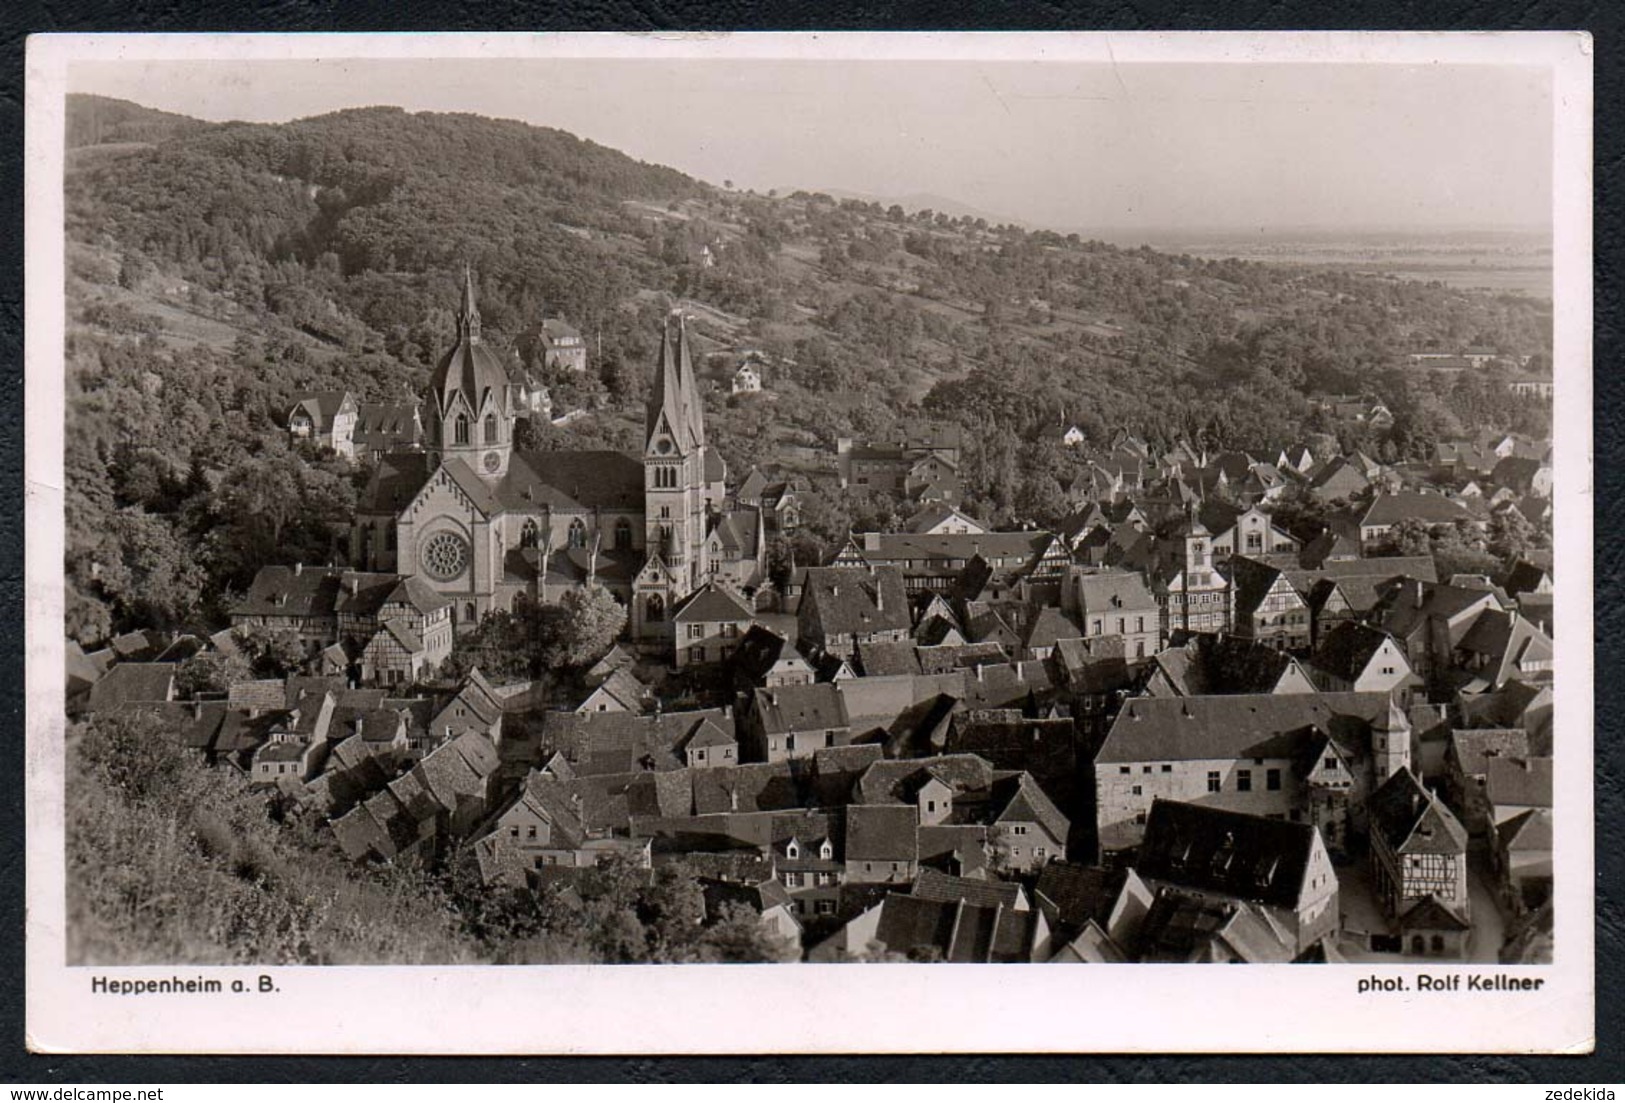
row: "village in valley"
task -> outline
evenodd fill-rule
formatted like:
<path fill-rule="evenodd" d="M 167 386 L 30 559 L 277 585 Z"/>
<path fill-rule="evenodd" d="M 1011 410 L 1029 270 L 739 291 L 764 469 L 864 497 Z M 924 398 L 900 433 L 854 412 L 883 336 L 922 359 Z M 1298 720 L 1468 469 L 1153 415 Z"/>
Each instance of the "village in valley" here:
<path fill-rule="evenodd" d="M 560 133 L 496 120 L 370 108 L 284 124 L 214 124 L 84 96 L 70 113 L 67 662 L 70 958 L 101 961 L 372 962 L 1537 963 L 1552 958 L 1554 688 L 1550 303 L 1366 274 L 1176 256 L 896 205 L 715 187 Z"/>
<path fill-rule="evenodd" d="M 317 814 L 354 863 L 432 862 L 454 848 L 471 848 L 487 887 L 581 893 L 604 863 L 648 871 L 678 860 L 702 870 L 698 923 L 742 907 L 770 933 L 782 960 L 1120 963 L 1538 959 L 1550 947 L 1552 773 L 1552 576 L 1549 552 L 1518 561 L 1506 576 L 1438 575 L 1432 555 L 1397 552 L 1395 532 L 1446 526 L 1481 535 L 1510 512 L 1531 526 L 1550 526 L 1550 442 L 1487 434 L 1441 445 L 1433 463 L 1394 465 L 1283 441 L 1249 451 L 1157 450 L 1128 432 L 1089 455 L 1063 527 L 996 531 L 959 507 L 957 428 L 913 421 L 884 439 L 842 440 L 827 460 L 842 486 L 885 486 L 917 508 L 898 531 L 854 532 L 828 563 L 768 563 L 769 536 L 797 529 L 801 485 L 757 468 L 736 475 L 707 442 L 705 404 L 682 311 L 663 321 L 640 454 L 516 450 L 515 422 L 544 412 L 535 389 L 482 339 L 474 273 L 466 272 L 456 332 L 419 405 L 363 405 L 347 392 L 304 393 L 285 413 L 291 442 L 376 463 L 352 521 L 345 564 L 265 565 L 230 612 L 231 627 L 204 638 L 133 631 L 90 653 L 70 644 L 69 711 L 158 716 L 198 758 Z M 497 680 L 475 665 L 443 678 L 458 642 L 492 616 L 608 597 L 622 614 L 567 700 L 541 680 Z M 280 634 L 302 657 L 296 673 L 186 695 L 177 676 L 188 661 L 238 654 L 254 634 Z M 1307 541 L 1276 522 L 1271 509 L 1289 489 L 1349 504 Z M 571 370 L 587 369 L 580 334 L 555 318 L 548 336 Z M 1382 406 L 1330 398 L 1335 417 L 1382 420 Z M 755 355 L 740 357 L 732 388 L 761 390 Z"/>

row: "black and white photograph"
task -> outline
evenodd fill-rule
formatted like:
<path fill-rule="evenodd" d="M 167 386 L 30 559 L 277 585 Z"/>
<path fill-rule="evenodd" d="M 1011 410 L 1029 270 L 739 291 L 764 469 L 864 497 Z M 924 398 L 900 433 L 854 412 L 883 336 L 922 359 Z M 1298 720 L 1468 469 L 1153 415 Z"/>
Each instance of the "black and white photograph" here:
<path fill-rule="evenodd" d="M 30 1035 L 47 1048 L 269 1050 L 318 1034 L 325 1050 L 430 1052 L 1176 1048 L 1585 1050 L 1592 1033 L 1590 42 L 1584 35 L 1348 35 L 189 36 L 72 36 L 31 40 L 28 347 Z M 351 1019 L 365 1000 L 482 1000 L 500 1025 Z M 1263 1032 L 1210 1012 L 1277 998 L 1330 1011 Z"/>

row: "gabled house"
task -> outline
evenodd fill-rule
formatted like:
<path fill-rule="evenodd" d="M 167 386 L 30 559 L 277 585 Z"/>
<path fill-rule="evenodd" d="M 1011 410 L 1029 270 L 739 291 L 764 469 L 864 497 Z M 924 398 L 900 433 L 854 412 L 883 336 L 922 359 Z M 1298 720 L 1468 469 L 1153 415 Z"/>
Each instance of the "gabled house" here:
<path fill-rule="evenodd" d="M 1311 669 L 1319 688 L 1329 692 L 1394 692 L 1406 707 L 1420 685 L 1398 643 L 1385 631 L 1352 621 L 1345 621 L 1338 624 L 1322 641 L 1311 660 Z"/>
<path fill-rule="evenodd" d="M 1384 542 L 1395 526 L 1406 520 L 1419 521 L 1430 528 L 1466 522 L 1482 526 L 1460 502 L 1437 494 L 1414 492 L 1378 493 L 1367 508 L 1362 511 L 1356 523 L 1359 529 L 1362 553 L 1370 555 Z"/>
<path fill-rule="evenodd" d="M 1361 796 L 1409 761 L 1411 734 L 1407 718 L 1395 713 L 1388 694 L 1308 694 L 1133 698 L 1124 702 L 1093 761 L 1098 842 L 1105 852 L 1125 851 L 1139 844 L 1153 801 L 1162 798 L 1318 825 L 1331 846 L 1329 821 L 1345 821 L 1361 803 Z M 1343 790 L 1341 800 L 1323 799 L 1322 785 Z M 1326 777 L 1327 759 L 1334 759 L 1335 777 Z M 1337 750 L 1335 756 L 1321 753 L 1329 744 Z"/>
<path fill-rule="evenodd" d="M 1466 935 L 1471 930 L 1467 875 L 1467 832 L 1441 799 L 1426 789 L 1408 768 L 1397 771 L 1371 795 L 1367 802 L 1371 841 L 1371 862 L 1375 892 L 1387 915 L 1396 922 L 1411 954 L 1458 957 L 1465 951 Z"/>
<path fill-rule="evenodd" d="M 348 391 L 311 391 L 299 395 L 286 417 L 290 446 L 308 442 L 316 447 L 330 449 L 347 459 L 353 459 L 355 454 L 353 437 L 360 407 Z"/>
<path fill-rule="evenodd" d="M 1259 556 L 1266 555 L 1297 555 L 1302 543 L 1284 530 L 1274 525 L 1270 514 L 1255 506 L 1242 509 L 1215 500 L 1204 503 L 1198 515 L 1211 534 L 1215 559 L 1223 559 L 1235 555 Z M 1276 484 L 1277 493 L 1285 487 L 1283 482 Z"/>
<path fill-rule="evenodd" d="M 679 669 L 708 663 L 725 662 L 733 656 L 741 640 L 755 623 L 755 611 L 732 590 L 716 583 L 710 583 L 693 594 L 678 610 L 673 618 L 676 628 L 676 664 Z"/>
<path fill-rule="evenodd" d="M 1529 734 L 1520 728 L 1452 729 L 1445 755 L 1446 794 L 1461 820 L 1471 833 L 1482 836 L 1492 829 L 1496 822 L 1493 807 L 1486 792 L 1490 762 L 1496 758 L 1525 759 L 1530 755 L 1532 744 Z"/>
<path fill-rule="evenodd" d="M 1158 800 L 1151 808 L 1143 841 L 1134 860 L 1134 872 L 1154 891 L 1166 885 L 1212 897 L 1242 902 L 1262 910 L 1293 935 L 1294 956 L 1337 934 L 1339 883 L 1327 848 L 1313 824 L 1285 822 L 1196 804 Z"/>
<path fill-rule="evenodd" d="M 1144 659 L 1159 651 L 1164 637 L 1165 611 L 1138 573 L 1124 570 L 1097 570 L 1073 567 L 1069 572 L 1068 583 L 1063 596 L 1063 610 L 1076 618 L 1079 638 L 1090 640 L 1115 635 L 1123 639 L 1126 657 L 1132 660 Z"/>
<path fill-rule="evenodd" d="M 767 688 L 812 684 L 815 680 L 815 669 L 787 638 L 759 623 L 751 626 L 739 640 L 731 663 L 740 689 Z"/>
<path fill-rule="evenodd" d="M 594 688 L 589 694 L 574 710 L 579 713 L 596 713 L 617 712 L 638 714 L 647 711 L 649 704 L 653 699 L 653 692 L 626 668 L 615 670 Z"/>
<path fill-rule="evenodd" d="M 789 759 L 809 757 L 817 750 L 849 743 L 852 732 L 844 699 L 836 684 L 826 682 L 807 685 L 788 685 L 754 690 L 752 704 L 745 722 L 746 747 L 754 760 L 775 763 Z"/>
<path fill-rule="evenodd" d="M 1311 616 L 1309 607 L 1292 584 L 1286 570 L 1245 556 L 1232 556 L 1229 565 L 1232 589 L 1233 629 L 1237 635 L 1283 650 L 1308 651 L 1311 637 Z"/>
<path fill-rule="evenodd" d="M 1152 697 L 1193 697 L 1226 694 L 1316 693 L 1316 687 L 1297 659 L 1269 645 L 1238 636 L 1192 636 L 1183 646 L 1158 652 L 1146 672 L 1141 694 Z"/>
<path fill-rule="evenodd" d="M 919 810 L 912 804 L 850 804 L 845 811 L 845 879 L 849 884 L 905 884 L 913 881 L 918 871 L 919 850 L 917 832 L 919 825 Z"/>
<path fill-rule="evenodd" d="M 857 567 L 809 568 L 797 613 L 799 642 L 804 653 L 830 654 L 845 659 L 854 656 L 857 643 L 907 640 L 912 627 L 902 573 L 896 567 L 869 568 Z"/>

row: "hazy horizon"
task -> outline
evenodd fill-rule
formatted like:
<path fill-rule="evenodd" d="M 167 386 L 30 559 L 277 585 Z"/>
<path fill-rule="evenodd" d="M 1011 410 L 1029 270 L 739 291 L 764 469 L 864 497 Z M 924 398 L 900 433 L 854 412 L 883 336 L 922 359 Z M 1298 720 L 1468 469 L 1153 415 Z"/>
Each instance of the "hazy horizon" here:
<path fill-rule="evenodd" d="M 537 59 L 411 59 L 99 61 L 73 64 L 69 90 L 110 96 L 211 121 L 281 122 L 362 106 L 397 106 L 409 111 L 466 112 L 558 128 L 645 161 L 671 166 L 710 183 L 754 190 L 848 192 L 893 201 L 932 196 L 998 221 L 1106 235 L 1434 231 L 1446 233 L 1546 230 L 1552 222 L 1552 101 L 1549 75 L 1541 68 L 1500 65 L 1101 63 L 1088 62 Z"/>

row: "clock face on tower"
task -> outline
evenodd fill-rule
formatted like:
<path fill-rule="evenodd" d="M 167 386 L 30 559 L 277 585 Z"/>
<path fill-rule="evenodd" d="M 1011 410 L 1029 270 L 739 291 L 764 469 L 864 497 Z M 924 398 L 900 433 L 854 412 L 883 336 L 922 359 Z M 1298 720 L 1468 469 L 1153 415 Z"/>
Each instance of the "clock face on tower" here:
<path fill-rule="evenodd" d="M 500 455 L 496 452 L 492 451 L 485 454 L 483 458 L 483 464 L 486 471 L 494 473 L 500 468 L 501 462 Z"/>

